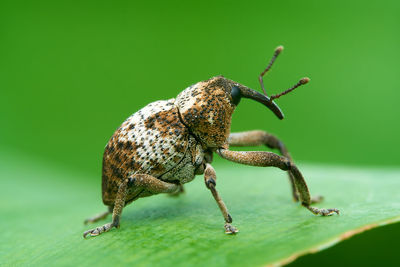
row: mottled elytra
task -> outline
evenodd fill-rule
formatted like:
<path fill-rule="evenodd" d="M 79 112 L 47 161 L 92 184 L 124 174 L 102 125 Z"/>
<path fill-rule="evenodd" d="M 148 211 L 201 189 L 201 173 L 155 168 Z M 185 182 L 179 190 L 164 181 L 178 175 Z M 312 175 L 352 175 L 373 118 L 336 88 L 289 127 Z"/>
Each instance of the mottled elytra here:
<path fill-rule="evenodd" d="M 231 115 L 242 98 L 252 99 L 268 107 L 279 119 L 283 119 L 283 113 L 273 100 L 282 96 L 307 83 L 309 79 L 304 77 L 295 85 L 282 93 L 268 97 L 263 84 L 263 76 L 271 67 L 283 48 L 279 45 L 267 67 L 258 77 L 264 94 L 221 76 L 217 76 L 197 83 L 185 89 L 175 98 L 157 101 L 149 104 L 129 117 L 115 132 L 105 148 L 103 159 L 102 180 L 102 200 L 109 210 L 94 217 L 87 219 L 85 223 L 97 221 L 112 213 L 112 222 L 84 232 L 83 236 L 96 236 L 120 225 L 120 217 L 125 206 L 139 198 L 161 193 L 177 195 L 183 192 L 183 184 L 192 181 L 196 175 L 204 175 L 205 185 L 210 190 L 220 209 L 225 221 L 225 232 L 229 234 L 238 233 L 237 229 L 232 224 L 232 218 L 216 189 L 216 173 L 211 164 L 214 152 L 226 160 L 248 165 L 265 167 L 272 166 L 287 171 L 292 190 L 293 199 L 316 215 L 326 216 L 335 213 L 339 214 L 338 209 L 319 209 L 309 205 L 321 201 L 321 197 L 311 198 L 305 181 L 301 173 L 294 163 L 284 144 L 276 137 L 264 131 L 259 130 L 236 133 L 230 133 Z M 253 151 L 231 151 L 229 147 L 246 146 L 263 146 L 279 150 L 280 155 L 271 152 Z"/>

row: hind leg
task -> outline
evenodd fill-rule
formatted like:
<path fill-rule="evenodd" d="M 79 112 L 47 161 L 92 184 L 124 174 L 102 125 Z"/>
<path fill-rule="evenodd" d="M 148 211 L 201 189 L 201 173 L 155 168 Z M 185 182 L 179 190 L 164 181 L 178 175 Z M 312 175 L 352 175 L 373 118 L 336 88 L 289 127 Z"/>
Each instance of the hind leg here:
<path fill-rule="evenodd" d="M 140 188 L 149 192 L 152 194 L 165 193 L 172 193 L 178 190 L 179 186 L 175 184 L 164 182 L 152 176 L 144 174 L 136 174 L 121 183 L 117 192 L 112 212 L 112 222 L 103 225 L 87 231 L 83 232 L 83 237 L 86 237 L 88 235 L 92 236 L 96 236 L 108 231 L 115 227 L 119 228 L 122 211 L 126 203 L 127 189 L 131 187 Z"/>
<path fill-rule="evenodd" d="M 119 221 L 122 211 L 123 208 L 125 204 L 125 198 L 126 198 L 128 179 L 120 184 L 116 197 L 114 204 L 114 206 L 112 212 L 112 222 L 110 223 L 105 224 L 102 226 L 97 227 L 93 229 L 88 230 L 83 233 L 83 237 L 85 238 L 89 233 L 90 235 L 91 236 L 95 236 L 99 235 L 104 232 L 106 232 L 110 230 L 114 227 L 118 228 L 119 226 Z M 109 214 L 107 213 L 106 215 L 102 214 L 104 218 L 105 217 Z"/>
<path fill-rule="evenodd" d="M 112 206 L 108 206 L 108 211 L 98 214 L 92 217 L 88 218 L 84 221 L 84 224 L 93 223 L 106 218 L 109 214 L 112 214 L 113 208 Z"/>
<path fill-rule="evenodd" d="M 168 194 L 172 197 L 177 197 L 184 193 L 185 192 L 184 187 L 183 185 L 179 185 L 178 189 L 174 192 Z"/>

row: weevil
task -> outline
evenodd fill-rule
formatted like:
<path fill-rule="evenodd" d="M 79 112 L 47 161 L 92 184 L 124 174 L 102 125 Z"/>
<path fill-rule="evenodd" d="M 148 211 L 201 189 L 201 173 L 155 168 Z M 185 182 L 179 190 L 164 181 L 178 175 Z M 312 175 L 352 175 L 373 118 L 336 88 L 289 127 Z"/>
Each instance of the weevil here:
<path fill-rule="evenodd" d="M 268 97 L 264 87 L 263 77 L 270 69 L 284 47 L 278 46 L 266 69 L 259 75 L 259 81 L 264 94 L 222 76 L 218 76 L 197 83 L 185 89 L 175 98 L 157 101 L 149 104 L 129 117 L 114 133 L 104 149 L 102 173 L 102 202 L 109 207 L 107 211 L 86 220 L 85 223 L 97 221 L 112 213 L 112 222 L 84 232 L 83 236 L 96 236 L 120 225 L 120 218 L 124 207 L 137 199 L 161 193 L 177 195 L 183 192 L 183 185 L 193 180 L 196 175 L 204 175 L 205 186 L 210 190 L 217 203 L 225 221 L 224 227 L 227 234 L 235 234 L 239 230 L 232 225 L 232 217 L 216 189 L 216 173 L 211 164 L 214 153 L 229 161 L 247 165 L 266 167 L 277 167 L 287 172 L 291 186 L 293 199 L 316 215 L 326 216 L 335 213 L 340 214 L 338 209 L 320 209 L 310 205 L 320 201 L 322 197 L 311 198 L 307 185 L 301 173 L 293 161 L 286 147 L 280 139 L 267 132 L 259 130 L 234 133 L 230 133 L 231 120 L 232 114 L 242 98 L 254 100 L 269 108 L 280 120 L 285 117 L 274 100 L 307 83 L 309 79 L 304 77 L 295 85 L 282 93 Z M 248 146 L 263 146 L 278 150 L 281 155 L 265 151 L 232 151 L 229 147 Z"/>

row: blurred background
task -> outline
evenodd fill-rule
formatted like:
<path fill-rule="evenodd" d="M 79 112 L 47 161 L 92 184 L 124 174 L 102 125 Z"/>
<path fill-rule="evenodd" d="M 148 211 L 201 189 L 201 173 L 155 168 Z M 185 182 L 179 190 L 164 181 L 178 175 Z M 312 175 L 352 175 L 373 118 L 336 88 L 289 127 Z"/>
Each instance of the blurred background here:
<path fill-rule="evenodd" d="M 311 83 L 276 101 L 287 117 L 281 122 L 266 108 L 254 102 L 243 100 L 233 116 L 232 131 L 259 129 L 270 131 L 280 137 L 287 145 L 296 161 L 334 165 L 399 167 L 400 126 L 399 121 L 400 3 L 396 1 L 336 1 L 332 2 L 310 1 L 150 1 L 4 1 L 0 2 L 0 146 L 2 155 L 14 154 L 87 173 L 100 180 L 103 148 L 117 127 L 130 115 L 150 102 L 174 97 L 189 85 L 220 74 L 260 91 L 258 75 L 265 68 L 277 45 L 284 45 L 285 49 L 264 81 L 268 93 L 274 94 L 290 87 L 305 75 L 311 78 Z M 390 232 L 400 234 L 398 225 Z M 379 242 L 373 235 L 368 242 Z M 1 177 L 1 183 L 6 182 L 7 177 Z M 390 243 L 390 233 L 385 242 Z"/>

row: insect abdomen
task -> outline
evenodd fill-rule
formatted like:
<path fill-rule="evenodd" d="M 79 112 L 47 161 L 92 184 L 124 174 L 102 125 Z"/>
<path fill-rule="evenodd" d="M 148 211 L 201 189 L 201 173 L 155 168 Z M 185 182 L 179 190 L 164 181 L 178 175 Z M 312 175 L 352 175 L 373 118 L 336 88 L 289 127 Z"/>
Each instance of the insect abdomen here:
<path fill-rule="evenodd" d="M 107 205 L 111 205 L 113 202 L 120 183 L 134 173 L 149 174 L 155 177 L 159 177 L 166 173 L 179 163 L 183 158 L 188 148 L 188 142 L 190 135 L 188 130 L 179 118 L 179 113 L 177 108 L 174 104 L 174 98 L 166 101 L 157 101 L 150 104 L 140 110 L 128 118 L 117 130 L 111 138 L 105 149 L 103 159 L 103 176 L 102 181 L 103 202 Z"/>

